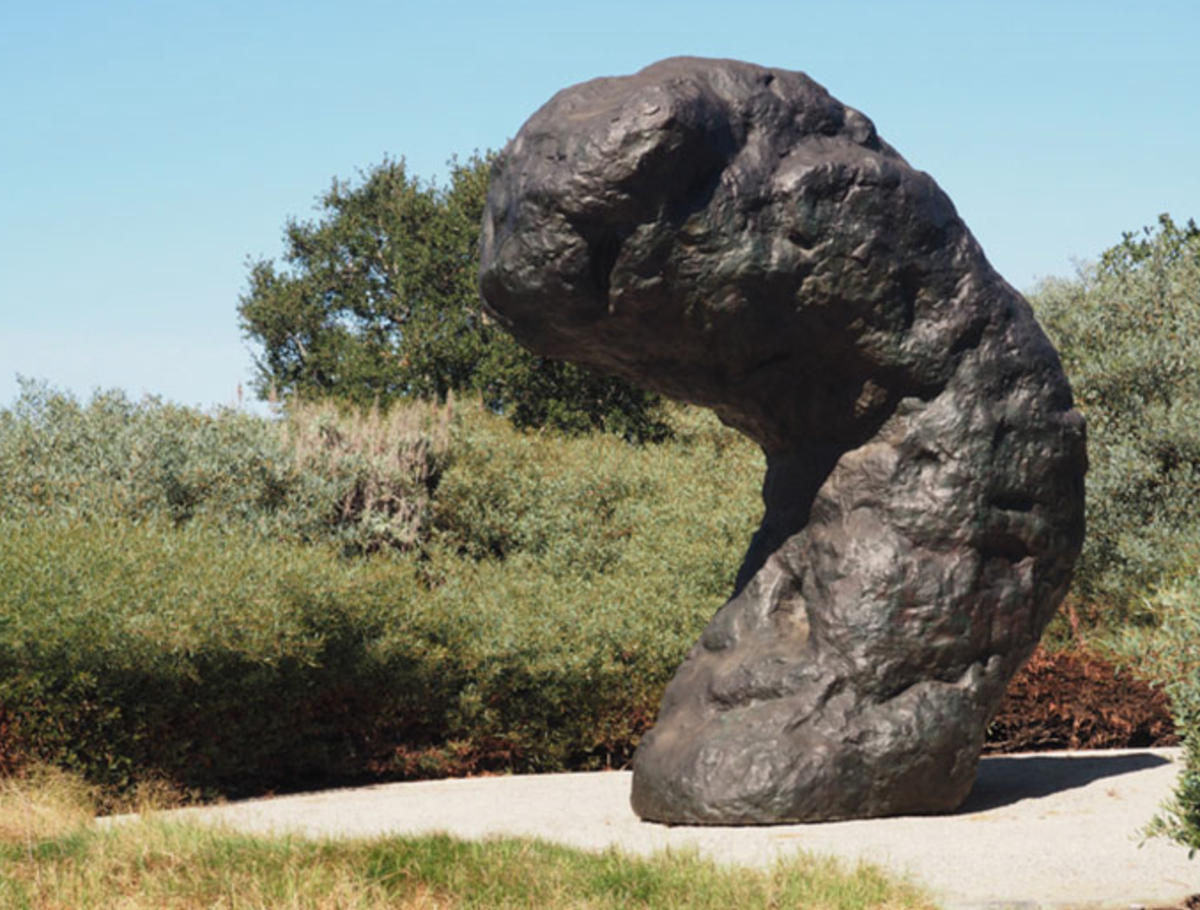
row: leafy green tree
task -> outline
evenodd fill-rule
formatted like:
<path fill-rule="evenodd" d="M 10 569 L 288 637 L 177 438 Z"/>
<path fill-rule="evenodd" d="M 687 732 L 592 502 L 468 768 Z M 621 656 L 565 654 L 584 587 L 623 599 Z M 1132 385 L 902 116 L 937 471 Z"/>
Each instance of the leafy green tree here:
<path fill-rule="evenodd" d="M 1047 280 L 1031 298 L 1040 318 L 1058 348 L 1080 408 L 1089 424 L 1088 535 L 1076 573 L 1075 594 L 1080 601 L 1106 609 L 1116 622 L 1138 611 L 1148 590 L 1190 565 L 1200 564 L 1200 231 L 1193 220 L 1181 226 L 1163 214 L 1156 226 L 1125 234 L 1121 242 L 1103 253 L 1096 263 L 1081 267 L 1074 280 Z"/>
<path fill-rule="evenodd" d="M 331 396 L 367 404 L 405 397 L 444 398 L 449 392 L 480 392 L 491 406 L 522 426 L 547 426 L 568 431 L 605 428 L 639 441 L 663 436 L 668 430 L 660 416 L 659 399 L 622 381 L 592 375 L 572 365 L 533 357 L 486 318 L 476 289 L 479 229 L 486 197 L 491 157 L 476 155 L 464 162 L 452 161 L 449 184 L 443 187 L 410 177 L 403 161 L 387 160 L 362 175 L 359 184 L 336 180 L 319 201 L 322 217 L 314 221 L 291 220 L 286 224 L 284 268 L 267 259 L 250 263 L 249 285 L 239 309 L 245 335 L 260 345 L 258 392 L 311 398 Z"/>

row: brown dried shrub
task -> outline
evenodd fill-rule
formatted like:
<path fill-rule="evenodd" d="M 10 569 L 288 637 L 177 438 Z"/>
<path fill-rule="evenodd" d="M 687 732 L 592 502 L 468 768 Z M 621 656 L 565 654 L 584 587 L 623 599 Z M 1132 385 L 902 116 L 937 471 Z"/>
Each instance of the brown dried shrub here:
<path fill-rule="evenodd" d="M 1001 753 L 1077 749 L 1135 748 L 1174 745 L 1178 743 L 1166 693 L 1084 648 L 1078 647 L 1071 650 L 1052 652 L 1039 648 L 1023 669 L 1014 677 L 998 712 L 988 731 L 984 753 Z"/>

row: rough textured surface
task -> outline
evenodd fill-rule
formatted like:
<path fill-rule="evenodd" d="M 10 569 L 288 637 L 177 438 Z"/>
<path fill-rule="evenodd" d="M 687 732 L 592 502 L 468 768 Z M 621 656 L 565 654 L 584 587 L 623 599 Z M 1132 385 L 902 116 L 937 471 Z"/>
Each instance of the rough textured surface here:
<path fill-rule="evenodd" d="M 484 218 L 481 287 L 489 311 L 533 351 L 621 375 L 670 396 L 710 407 L 766 450 L 765 517 L 751 544 L 732 599 L 719 611 L 668 687 L 656 725 L 640 745 L 634 762 L 633 807 L 642 818 L 675 823 L 750 824 L 946 811 L 960 804 L 971 788 L 986 727 L 1012 675 L 1028 657 L 1066 589 L 1083 534 L 1084 429 L 1057 358 L 1023 299 L 993 271 L 944 192 L 878 137 L 871 122 L 803 75 L 724 60 L 666 59 L 631 77 L 594 80 L 559 92 L 525 124 L 496 164 Z"/>

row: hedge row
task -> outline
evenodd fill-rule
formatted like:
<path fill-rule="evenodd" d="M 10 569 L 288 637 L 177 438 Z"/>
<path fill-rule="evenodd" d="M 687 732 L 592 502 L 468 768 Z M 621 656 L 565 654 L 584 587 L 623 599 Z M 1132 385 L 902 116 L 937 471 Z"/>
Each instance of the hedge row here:
<path fill-rule="evenodd" d="M 665 681 L 726 595 L 758 514 L 758 453 L 707 417 L 680 411 L 676 442 L 640 449 L 615 439 L 532 438 L 474 405 L 459 407 L 445 468 L 431 496 L 420 545 L 349 556 L 338 534 L 305 542 L 279 530 L 290 526 L 209 498 L 186 520 L 149 504 L 140 514 L 99 506 L 11 505 L 0 521 L 0 711 L 11 720 L 5 748 L 13 758 L 35 757 L 81 771 L 91 780 L 119 790 L 147 776 L 165 777 L 181 786 L 234 795 L 365 778 L 430 776 L 482 768 L 540 771 L 622 764 L 655 710 Z M 130 419 L 154 422 L 153 407 Z"/>

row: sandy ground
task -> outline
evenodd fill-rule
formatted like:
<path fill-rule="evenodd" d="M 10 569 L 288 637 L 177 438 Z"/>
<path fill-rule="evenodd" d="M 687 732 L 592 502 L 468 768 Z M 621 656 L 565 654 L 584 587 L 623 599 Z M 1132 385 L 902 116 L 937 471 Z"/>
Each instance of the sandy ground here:
<path fill-rule="evenodd" d="M 671 827 L 641 822 L 629 808 L 630 773 L 611 772 L 489 777 L 394 784 L 251 801 L 170 813 L 181 817 L 224 823 L 244 831 L 296 833 L 319 838 L 441 832 L 472 839 L 503 835 L 535 837 L 596 851 L 611 847 L 644 854 L 666 849 L 693 848 L 722 862 L 764 865 L 801 850 L 876 863 L 924 884 L 947 910 L 974 908 L 1114 907 L 1177 905 L 1200 890 L 1200 855 L 1189 861 L 1186 849 L 1162 839 L 1143 841 L 1140 832 L 1169 794 L 1178 772 L 1179 749 L 992 756 L 982 761 L 978 781 L 967 803 L 956 814 L 753 828 Z"/>

